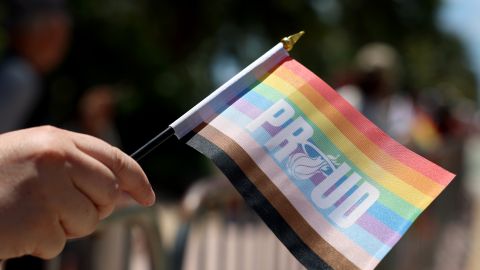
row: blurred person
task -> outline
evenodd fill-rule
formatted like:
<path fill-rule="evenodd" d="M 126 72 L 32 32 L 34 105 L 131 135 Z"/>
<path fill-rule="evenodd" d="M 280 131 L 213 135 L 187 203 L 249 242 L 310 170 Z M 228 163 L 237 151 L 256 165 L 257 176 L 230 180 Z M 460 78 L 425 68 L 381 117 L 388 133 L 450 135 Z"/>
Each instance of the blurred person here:
<path fill-rule="evenodd" d="M 410 136 L 410 130 L 412 126 L 415 115 L 415 110 L 412 101 L 407 97 L 399 94 L 400 90 L 399 78 L 400 68 L 400 63 L 398 54 L 391 46 L 381 43 L 372 43 L 366 45 L 360 49 L 355 58 L 355 69 L 357 74 L 354 82 L 338 88 L 337 90 L 341 95 L 375 124 L 395 139 L 403 143 L 408 143 Z"/>
<path fill-rule="evenodd" d="M 465 142 L 464 148 L 465 156 L 465 173 L 466 191 L 472 198 L 472 214 L 470 242 L 471 244 L 468 251 L 467 266 L 465 269 L 470 269 L 472 270 L 480 268 L 480 258 L 477 253 L 480 249 L 480 113 L 478 110 L 472 114 L 471 129 L 471 134 Z"/>
<path fill-rule="evenodd" d="M 8 46 L 6 56 L 0 63 L 0 132 L 4 132 L 25 127 L 34 110 L 42 96 L 42 77 L 49 73 L 61 62 L 67 48 L 70 32 L 70 21 L 63 2 L 59 0 L 8 0 L 5 4 L 7 8 L 7 16 L 6 25 L 8 36 Z"/>
<path fill-rule="evenodd" d="M 113 145 L 120 147 L 120 138 L 114 123 L 115 113 L 115 95 L 113 87 L 109 85 L 96 85 L 87 90 L 85 94 L 80 99 L 77 106 L 77 123 L 75 123 L 73 129 L 77 129 L 81 132 L 91 135 L 106 141 Z"/>
<path fill-rule="evenodd" d="M 0 259 L 6 259 L 30 254 L 45 259 L 53 258 L 62 250 L 67 239 L 82 237 L 93 232 L 97 223 L 112 213 L 120 193 L 124 192 L 143 205 L 153 205 L 155 196 L 146 176 L 139 165 L 129 156 L 101 140 L 90 136 L 48 126 L 44 126 L 5 133 L 0 136 L 0 211 L 2 215 L 0 222 Z"/>
<path fill-rule="evenodd" d="M 469 169 L 467 165 L 469 161 L 469 154 L 467 150 L 475 150 L 474 145 L 465 143 L 470 142 L 471 132 L 469 123 L 465 122 L 462 115 L 474 115 L 466 103 L 458 100 L 449 100 L 447 104 L 443 104 L 435 110 L 435 117 L 440 134 L 442 138 L 442 145 L 434 152 L 434 158 L 440 165 L 457 174 L 456 178 L 436 201 L 432 212 L 436 214 L 435 218 L 438 223 L 438 231 L 436 235 L 437 243 L 435 247 L 434 267 L 439 270 L 454 269 L 467 269 L 468 256 L 475 252 L 470 250 L 472 246 L 474 237 L 471 230 L 475 218 L 474 191 L 473 187 L 469 185 Z"/>

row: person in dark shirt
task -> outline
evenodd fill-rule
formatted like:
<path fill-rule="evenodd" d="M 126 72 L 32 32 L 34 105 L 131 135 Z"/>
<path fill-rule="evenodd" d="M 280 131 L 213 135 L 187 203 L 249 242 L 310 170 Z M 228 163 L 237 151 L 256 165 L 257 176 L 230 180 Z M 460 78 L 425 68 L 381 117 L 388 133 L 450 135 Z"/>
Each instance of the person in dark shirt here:
<path fill-rule="evenodd" d="M 42 95 L 41 83 L 42 77 L 52 71 L 62 60 L 68 45 L 70 33 L 70 19 L 62 1 L 58 0 L 8 0 L 5 4 L 8 10 L 6 24 L 9 42 L 6 56 L 0 63 L 0 133 L 25 127 L 28 120 Z"/>

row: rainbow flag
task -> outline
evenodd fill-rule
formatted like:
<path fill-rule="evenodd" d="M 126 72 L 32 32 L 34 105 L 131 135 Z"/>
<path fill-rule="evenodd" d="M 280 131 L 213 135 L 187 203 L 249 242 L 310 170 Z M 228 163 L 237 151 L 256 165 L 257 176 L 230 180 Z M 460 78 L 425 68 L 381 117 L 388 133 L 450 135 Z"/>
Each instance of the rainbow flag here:
<path fill-rule="evenodd" d="M 247 201 L 298 260 L 309 269 L 373 269 L 395 244 L 418 216 L 446 186 L 453 179 L 454 175 L 407 149 L 389 137 L 350 105 L 330 87 L 313 73 L 289 56 L 282 46 L 277 45 L 195 108 L 172 125 L 178 137 L 184 139 L 191 146 L 211 159 L 221 169 Z"/>

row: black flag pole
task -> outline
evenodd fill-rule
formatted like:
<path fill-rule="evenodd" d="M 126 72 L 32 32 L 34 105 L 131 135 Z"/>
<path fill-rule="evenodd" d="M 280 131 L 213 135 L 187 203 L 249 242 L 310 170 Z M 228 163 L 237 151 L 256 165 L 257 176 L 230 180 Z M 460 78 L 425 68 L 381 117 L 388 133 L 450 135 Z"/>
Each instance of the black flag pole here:
<path fill-rule="evenodd" d="M 144 157 L 169 138 L 176 133 L 172 125 L 167 128 L 140 148 L 131 155 L 131 157 L 138 161 Z M 301 30 L 300 32 L 289 36 L 282 39 L 281 42 L 283 44 L 283 48 L 287 51 L 291 51 L 295 44 L 305 32 Z M 205 105 L 201 103 L 204 102 L 207 104 L 212 101 L 215 97 L 219 96 L 219 93 L 226 89 L 221 89 L 223 86 L 214 92 L 208 97 L 194 107 L 188 112 L 183 116 L 187 115 L 186 119 L 187 118 L 196 112 L 195 110 L 197 106 Z M 177 121 L 171 124 L 175 127 L 176 122 L 183 118 L 184 117 L 180 117 Z M 211 98 L 210 100 L 206 101 L 210 96 Z M 227 85 L 229 82 L 223 85 Z"/>
<path fill-rule="evenodd" d="M 175 134 L 175 132 L 173 128 L 169 126 L 169 127 L 160 133 L 133 153 L 131 157 L 137 161 L 141 160 L 144 157 L 169 138 Z"/>

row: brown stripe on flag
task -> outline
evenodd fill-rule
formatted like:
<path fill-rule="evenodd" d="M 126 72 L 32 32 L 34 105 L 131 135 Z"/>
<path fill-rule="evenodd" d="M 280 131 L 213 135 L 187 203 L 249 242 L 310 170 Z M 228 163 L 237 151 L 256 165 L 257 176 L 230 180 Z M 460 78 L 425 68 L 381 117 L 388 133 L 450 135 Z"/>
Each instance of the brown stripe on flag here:
<path fill-rule="evenodd" d="M 235 161 L 235 162 L 257 188 L 267 199 L 289 225 L 311 250 L 315 253 L 334 269 L 360 269 L 356 266 L 318 235 L 314 230 L 304 219 L 293 206 L 287 198 L 283 194 L 270 180 L 265 174 L 250 157 L 236 142 L 212 126 L 206 124 L 198 133 L 202 136 L 216 145 Z"/>

